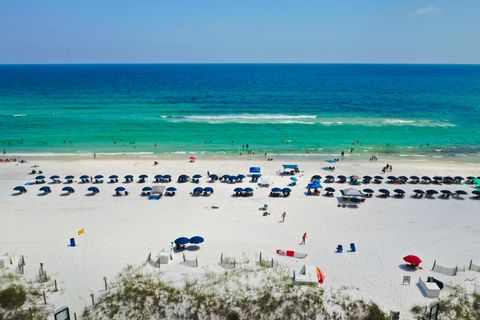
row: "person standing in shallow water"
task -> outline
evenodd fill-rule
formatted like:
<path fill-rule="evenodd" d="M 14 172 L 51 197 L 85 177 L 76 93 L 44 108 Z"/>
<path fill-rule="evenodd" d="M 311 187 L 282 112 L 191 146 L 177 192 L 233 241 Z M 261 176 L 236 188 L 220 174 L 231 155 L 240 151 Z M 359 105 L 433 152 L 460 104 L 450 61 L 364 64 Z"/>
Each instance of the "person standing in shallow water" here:
<path fill-rule="evenodd" d="M 94 159 L 96 159 L 96 153 L 94 153 L 93 156 Z"/>

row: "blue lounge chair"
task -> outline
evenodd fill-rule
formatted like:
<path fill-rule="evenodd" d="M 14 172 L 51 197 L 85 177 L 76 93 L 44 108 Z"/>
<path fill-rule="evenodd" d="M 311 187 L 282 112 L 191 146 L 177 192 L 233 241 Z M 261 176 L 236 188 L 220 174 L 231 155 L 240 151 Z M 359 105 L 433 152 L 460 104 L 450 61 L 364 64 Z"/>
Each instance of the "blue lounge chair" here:
<path fill-rule="evenodd" d="M 336 253 L 342 253 L 343 251 L 343 246 L 342 245 L 338 245 L 336 249 Z"/>
<path fill-rule="evenodd" d="M 350 252 L 356 252 L 356 247 L 354 243 L 350 243 Z"/>

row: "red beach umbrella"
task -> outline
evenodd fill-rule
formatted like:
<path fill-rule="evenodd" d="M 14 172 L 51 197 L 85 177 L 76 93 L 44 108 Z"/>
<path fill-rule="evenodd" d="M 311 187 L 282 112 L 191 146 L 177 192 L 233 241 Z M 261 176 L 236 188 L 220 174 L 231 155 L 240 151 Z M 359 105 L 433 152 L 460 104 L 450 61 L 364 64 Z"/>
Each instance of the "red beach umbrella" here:
<path fill-rule="evenodd" d="M 406 262 L 415 266 L 418 266 L 422 261 L 418 256 L 414 255 L 408 255 L 402 258 Z"/>
<path fill-rule="evenodd" d="M 189 160 L 194 161 L 197 159 L 196 156 L 191 156 L 190 155 Z"/>

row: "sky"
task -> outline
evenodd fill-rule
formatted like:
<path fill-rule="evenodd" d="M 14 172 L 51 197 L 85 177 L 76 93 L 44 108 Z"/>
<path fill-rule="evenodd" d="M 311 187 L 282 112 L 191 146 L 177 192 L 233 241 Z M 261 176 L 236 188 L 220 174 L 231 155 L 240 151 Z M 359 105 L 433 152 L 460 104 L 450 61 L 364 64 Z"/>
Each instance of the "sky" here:
<path fill-rule="evenodd" d="M 235 0 L 0 0 L 0 64 L 31 63 L 480 63 L 480 0 Z"/>

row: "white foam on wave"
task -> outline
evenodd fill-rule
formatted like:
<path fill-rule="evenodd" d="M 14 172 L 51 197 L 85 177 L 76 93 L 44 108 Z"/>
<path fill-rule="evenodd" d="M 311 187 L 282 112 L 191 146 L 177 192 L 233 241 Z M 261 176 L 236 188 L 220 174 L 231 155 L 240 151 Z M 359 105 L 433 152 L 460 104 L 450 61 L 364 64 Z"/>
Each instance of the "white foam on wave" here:
<path fill-rule="evenodd" d="M 161 119 L 167 119 L 171 122 L 185 122 L 208 123 L 212 124 L 231 123 L 250 123 L 255 124 L 260 123 L 283 124 L 314 124 L 317 117 L 316 115 L 296 115 L 274 114 L 228 114 L 226 115 L 201 115 L 179 116 L 167 116 L 161 115 Z"/>
<path fill-rule="evenodd" d="M 25 117 L 29 115 L 27 114 L 13 114 L 10 116 L 15 117 Z"/>

